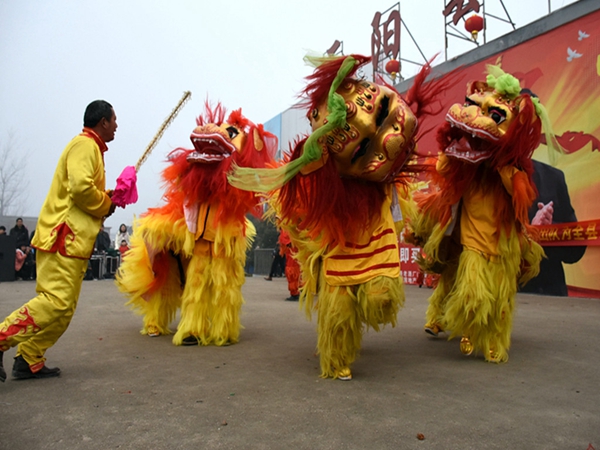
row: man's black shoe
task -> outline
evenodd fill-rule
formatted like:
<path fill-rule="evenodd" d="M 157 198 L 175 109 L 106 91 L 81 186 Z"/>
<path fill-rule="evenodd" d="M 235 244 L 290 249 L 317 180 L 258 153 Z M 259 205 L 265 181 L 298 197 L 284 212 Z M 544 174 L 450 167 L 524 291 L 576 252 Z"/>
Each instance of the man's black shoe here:
<path fill-rule="evenodd" d="M 5 382 L 6 378 L 6 373 L 3 366 L 3 353 L 4 352 L 0 351 L 0 382 Z"/>
<path fill-rule="evenodd" d="M 285 299 L 287 301 L 298 301 L 299 299 L 299 295 L 293 295 Z"/>
<path fill-rule="evenodd" d="M 20 355 L 15 358 L 15 360 L 12 371 L 12 377 L 16 379 L 44 378 L 60 376 L 60 368 L 49 368 L 44 365 L 40 370 L 36 372 L 32 372 L 28 364 L 21 355 Z"/>

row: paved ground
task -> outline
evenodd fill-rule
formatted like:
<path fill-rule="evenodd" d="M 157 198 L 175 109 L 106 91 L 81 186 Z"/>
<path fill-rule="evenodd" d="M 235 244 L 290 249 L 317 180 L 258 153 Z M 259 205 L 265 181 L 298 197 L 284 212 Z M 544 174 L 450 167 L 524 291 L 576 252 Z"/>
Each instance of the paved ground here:
<path fill-rule="evenodd" d="M 315 321 L 308 322 L 295 303 L 282 301 L 288 295 L 284 278 L 268 282 L 259 277 L 247 279 L 242 321 L 245 326 L 240 343 L 229 347 L 174 347 L 169 337 L 149 338 L 138 333 L 142 319 L 124 308 L 124 301 L 110 280 L 84 282 L 80 303 L 69 330 L 47 354 L 49 366 L 59 365 L 63 374 L 56 379 L 16 381 L 11 379 L 0 385 L 0 449 L 336 449 L 600 449 L 600 345 L 600 300 L 519 295 L 509 363 L 497 366 L 459 353 L 457 341 L 428 338 L 422 329 L 429 290 L 408 286 L 406 307 L 400 312 L 398 327 L 365 334 L 361 356 L 353 367 L 354 380 L 347 382 L 320 379 L 315 347 Z M 34 281 L 0 284 L 0 313 L 3 317 L 34 295 Z M 5 366 L 12 367 L 13 349 L 5 354 Z"/>

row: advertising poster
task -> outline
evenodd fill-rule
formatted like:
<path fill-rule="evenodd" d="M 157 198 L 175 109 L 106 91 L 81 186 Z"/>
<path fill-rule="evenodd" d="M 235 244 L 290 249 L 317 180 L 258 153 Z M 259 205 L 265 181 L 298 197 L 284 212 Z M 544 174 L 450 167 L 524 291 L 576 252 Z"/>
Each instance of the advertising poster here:
<path fill-rule="evenodd" d="M 450 104 L 463 103 L 468 81 L 485 79 L 486 64 L 501 65 L 502 69 L 518 78 L 522 88 L 530 89 L 547 109 L 556 135 L 565 153 L 552 157 L 543 141 L 534 153 L 535 167 L 534 180 L 540 193 L 539 201 L 545 204 L 552 200 L 554 209 L 553 225 L 540 226 L 541 242 L 548 256 L 540 276 L 545 281 L 529 291 L 549 295 L 568 295 L 600 298 L 600 37 L 600 11 L 596 11 L 486 59 L 459 69 L 455 83 L 445 92 L 443 112 L 429 120 L 428 125 L 442 122 Z M 419 151 L 434 155 L 438 152 L 434 132 L 430 132 L 419 141 Z M 402 272 L 415 270 L 410 261 Z M 562 282 L 564 293 L 560 293 L 561 286 L 551 286 Z M 408 248 L 400 250 L 412 255 L 412 250 Z M 564 270 L 565 280 L 556 272 Z M 411 274 L 405 281 L 411 284 Z"/>

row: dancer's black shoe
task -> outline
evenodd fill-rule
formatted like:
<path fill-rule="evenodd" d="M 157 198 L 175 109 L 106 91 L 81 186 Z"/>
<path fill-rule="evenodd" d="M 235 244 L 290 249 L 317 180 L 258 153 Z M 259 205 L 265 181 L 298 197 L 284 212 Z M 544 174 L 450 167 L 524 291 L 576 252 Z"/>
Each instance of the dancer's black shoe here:
<path fill-rule="evenodd" d="M 49 368 L 44 365 L 40 370 L 36 372 L 32 372 L 28 363 L 24 359 L 21 355 L 20 355 L 15 358 L 15 360 L 12 371 L 12 377 L 16 379 L 44 378 L 56 377 L 60 375 L 60 368 Z"/>

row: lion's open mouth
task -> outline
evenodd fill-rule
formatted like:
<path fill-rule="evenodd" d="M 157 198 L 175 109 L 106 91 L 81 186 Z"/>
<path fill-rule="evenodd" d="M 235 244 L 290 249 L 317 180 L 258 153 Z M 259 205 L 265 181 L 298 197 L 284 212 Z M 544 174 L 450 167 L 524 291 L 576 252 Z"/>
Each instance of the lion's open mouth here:
<path fill-rule="evenodd" d="M 187 156 L 187 161 L 191 163 L 213 163 L 222 161 L 230 156 L 237 149 L 219 133 L 201 134 L 192 133 L 191 138 L 195 150 Z"/>
<path fill-rule="evenodd" d="M 475 149 L 473 144 L 477 144 L 477 138 L 469 138 L 464 136 L 459 139 L 452 140 L 450 144 L 446 148 L 444 152 L 447 156 L 473 163 L 478 163 L 491 157 L 492 151 L 484 151 Z"/>
<path fill-rule="evenodd" d="M 444 152 L 449 157 L 458 159 L 472 163 L 478 163 L 491 157 L 493 152 L 490 149 L 489 134 L 481 130 L 478 130 L 468 126 L 468 125 L 455 120 L 450 115 L 445 118 L 452 126 L 450 134 L 451 138 Z M 492 142 L 498 139 L 493 137 Z"/>

